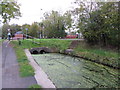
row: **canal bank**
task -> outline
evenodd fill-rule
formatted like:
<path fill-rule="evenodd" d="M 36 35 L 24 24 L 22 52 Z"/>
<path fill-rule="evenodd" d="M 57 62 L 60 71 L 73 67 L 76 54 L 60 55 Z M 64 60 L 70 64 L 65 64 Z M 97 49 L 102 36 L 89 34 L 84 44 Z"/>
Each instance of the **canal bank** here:
<path fill-rule="evenodd" d="M 120 63 L 120 56 L 118 52 L 118 50 L 107 49 L 107 47 L 105 48 L 106 47 L 95 46 L 89 45 L 82 40 L 83 41 L 77 40 L 72 41 L 68 40 L 59 40 L 55 39 L 57 40 L 37 40 L 35 41 L 42 43 L 39 46 L 39 48 L 34 48 L 33 49 L 32 53 L 34 50 L 35 49 L 35 51 L 37 51 L 37 53 L 41 53 L 37 50 L 40 50 L 38 49 L 44 47 L 51 49 L 51 52 L 64 54 L 76 57 L 83 58 L 83 59 L 91 61 L 97 63 L 110 67 L 116 69 L 120 69 L 119 65 Z M 64 43 L 62 42 L 60 41 L 64 41 Z M 31 49 L 30 50 L 31 52 Z"/>
<path fill-rule="evenodd" d="M 38 85 L 39 85 L 43 88 L 56 88 L 52 82 L 49 78 L 48 76 L 43 70 L 35 61 L 31 54 L 30 53 L 28 49 L 25 49 L 25 52 L 27 57 L 29 61 L 29 64 L 33 67 L 35 71 L 35 75 L 34 76 L 36 80 Z"/>
<path fill-rule="evenodd" d="M 32 55 L 34 59 L 47 75 L 52 82 L 54 83 L 57 88 L 118 88 L 119 83 L 118 80 L 118 74 L 119 74 L 117 70 L 110 68 L 106 66 L 101 65 L 90 61 L 84 60 L 83 59 L 69 56 L 56 53 L 51 53 L 47 54 L 42 54 Z"/>
<path fill-rule="evenodd" d="M 26 48 L 30 48 L 28 49 L 35 47 L 47 47 L 52 48 L 58 50 L 57 52 L 61 52 L 60 53 L 66 50 L 67 49 L 71 49 L 69 47 L 71 43 L 69 40 L 69 42 L 67 41 L 61 40 L 63 41 L 59 40 L 54 40 L 48 39 L 50 40 L 36 40 L 40 42 L 40 44 L 38 45 L 33 43 L 29 40 L 26 40 L 22 41 L 22 45 L 18 46 L 18 42 L 14 41 L 14 45 L 16 45 L 22 49 Z M 78 48 L 78 51 L 81 52 L 83 51 Z M 92 55 L 93 54 L 91 54 L 90 59 Z M 81 46 L 79 45 L 78 45 L 76 46 Z M 75 49 L 74 47 L 73 50 Z M 81 55 L 83 55 L 82 53 Z M 112 56 L 111 54 L 110 56 Z M 105 51 L 104 50 L 104 52 L 105 52 Z M 108 52 L 107 51 L 107 53 L 108 53 Z M 21 54 L 22 54 L 22 53 L 21 52 Z M 96 54 L 96 53 L 95 52 L 95 54 Z M 106 54 L 106 56 L 107 56 L 107 55 Z"/>

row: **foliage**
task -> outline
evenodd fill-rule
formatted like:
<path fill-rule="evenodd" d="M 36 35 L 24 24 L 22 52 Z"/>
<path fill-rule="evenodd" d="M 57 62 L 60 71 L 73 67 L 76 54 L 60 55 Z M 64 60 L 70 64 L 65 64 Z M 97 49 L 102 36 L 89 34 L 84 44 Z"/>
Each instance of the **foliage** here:
<path fill-rule="evenodd" d="M 20 10 L 20 6 L 16 1 L 12 0 L 13 1 L 7 0 L 3 0 L 0 4 L 0 5 L 2 8 L 2 12 L 0 12 L 1 17 L 2 15 L 3 23 L 7 23 L 9 21 L 13 18 L 19 18 L 17 17 L 21 16 Z"/>
<path fill-rule="evenodd" d="M 120 59 L 120 56 L 119 56 L 117 51 L 110 50 L 108 49 L 100 48 L 100 46 L 90 46 L 86 43 L 84 42 L 80 42 L 78 46 L 78 47 L 75 48 L 74 51 L 75 49 L 75 54 L 76 54 L 81 57 L 89 59 L 96 62 L 108 65 L 112 66 L 116 68 L 118 68 L 118 66 L 120 62 L 119 57 Z"/>
<path fill-rule="evenodd" d="M 118 37 L 118 36 L 120 32 L 120 30 L 118 30 L 120 22 L 119 23 L 118 16 L 119 16 L 118 11 L 118 3 L 116 2 L 101 2 L 97 3 L 95 2 L 91 2 L 87 4 L 85 3 L 87 2 L 80 2 L 77 0 L 76 2 L 79 6 L 79 7 L 74 9 L 73 14 L 78 16 L 77 21 L 78 19 L 78 23 L 77 26 L 82 33 L 87 42 L 93 44 L 101 44 L 105 46 L 107 45 L 118 46 L 120 42 L 119 38 Z"/>
<path fill-rule="evenodd" d="M 66 11 L 66 13 L 64 13 L 65 26 L 65 28 L 70 30 L 70 29 L 72 26 L 72 20 L 71 16 L 72 16 L 70 11 Z"/>
<path fill-rule="evenodd" d="M 74 54 L 79 56 L 85 58 L 92 60 L 92 61 L 100 63 L 109 65 L 114 67 L 118 67 L 118 65 L 120 62 L 119 63 L 119 58 L 120 58 L 117 52 L 112 50 L 107 49 L 99 48 L 99 46 L 91 46 L 88 44 L 82 41 L 81 40 L 77 47 L 75 47 L 73 55 L 74 55 Z M 27 40 L 22 40 L 22 44 L 21 47 L 22 49 L 26 48 L 30 49 L 36 47 L 47 47 L 51 48 L 56 49 L 61 52 L 65 52 L 63 51 L 69 48 L 72 41 L 71 40 L 67 40 L 53 39 L 34 39 L 35 42 L 40 42 L 40 44 L 38 45 L 32 42 L 34 40 L 29 39 Z M 16 42 L 15 40 L 14 43 L 18 44 L 17 40 Z M 19 55 L 22 57 L 25 57 L 23 56 Z"/>
<path fill-rule="evenodd" d="M 21 29 L 24 35 L 25 33 L 26 35 L 26 29 L 27 27 L 28 31 L 30 30 L 30 26 L 32 25 L 27 24 L 23 24 L 21 27 Z M 30 32 L 28 32 L 28 33 L 29 33 Z"/>
<path fill-rule="evenodd" d="M 66 20 L 63 14 L 62 16 L 59 12 L 55 11 L 50 12 L 52 13 L 46 13 L 44 14 L 45 20 L 43 20 L 43 22 L 45 34 L 48 38 L 53 38 L 51 37 L 57 38 L 61 38 L 59 37 L 64 38 L 66 36 L 65 29 L 67 25 Z M 70 16 L 69 17 L 70 19 Z M 70 25 L 69 26 L 70 28 Z"/>
<path fill-rule="evenodd" d="M 11 34 L 13 37 L 15 33 L 19 31 L 21 31 L 21 26 L 20 26 L 16 24 L 11 24 L 13 25 L 10 25 Z"/>
<path fill-rule="evenodd" d="M 30 27 L 29 32 L 28 32 L 30 36 L 37 37 L 39 37 L 39 33 L 40 29 L 38 24 L 37 23 L 33 23 Z"/>
<path fill-rule="evenodd" d="M 14 36 L 14 35 L 17 31 L 21 31 L 21 26 L 20 26 L 16 24 L 8 25 L 10 24 L 4 24 L 2 27 L 2 38 L 7 38 L 8 29 L 10 29 L 11 35 Z"/>
<path fill-rule="evenodd" d="M 8 31 L 6 30 L 8 30 L 10 26 L 8 24 L 4 24 L 2 28 L 2 38 L 7 38 L 7 35 Z"/>

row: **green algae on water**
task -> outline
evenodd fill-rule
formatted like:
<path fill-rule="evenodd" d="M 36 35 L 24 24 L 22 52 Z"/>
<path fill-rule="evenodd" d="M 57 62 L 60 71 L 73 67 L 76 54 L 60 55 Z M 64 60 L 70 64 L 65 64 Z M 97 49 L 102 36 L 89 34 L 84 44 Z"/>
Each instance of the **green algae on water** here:
<path fill-rule="evenodd" d="M 84 60 L 83 59 L 69 56 L 55 53 L 51 53 L 49 54 L 45 54 L 33 55 L 33 56 L 36 61 L 45 72 L 51 80 L 55 85 L 58 88 L 86 88 L 109 87 L 109 88 L 114 87 L 114 88 L 118 87 L 118 71 L 114 69 L 109 68 L 109 67 L 98 64 L 90 61 Z"/>

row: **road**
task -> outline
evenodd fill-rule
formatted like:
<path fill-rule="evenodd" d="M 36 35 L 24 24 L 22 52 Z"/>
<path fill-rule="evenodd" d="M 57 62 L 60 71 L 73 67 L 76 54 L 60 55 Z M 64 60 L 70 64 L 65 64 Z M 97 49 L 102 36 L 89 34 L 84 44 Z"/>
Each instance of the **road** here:
<path fill-rule="evenodd" d="M 4 41 L 1 48 L 2 48 L 2 53 L 1 52 L 0 54 L 2 54 L 2 61 L 1 59 L 0 59 L 2 62 L 2 88 L 27 88 L 31 85 L 36 84 L 36 81 L 34 77 L 32 76 L 23 78 L 19 76 L 19 67 L 15 53 L 14 49 L 12 47 L 9 43 L 11 42 L 8 41 Z"/>

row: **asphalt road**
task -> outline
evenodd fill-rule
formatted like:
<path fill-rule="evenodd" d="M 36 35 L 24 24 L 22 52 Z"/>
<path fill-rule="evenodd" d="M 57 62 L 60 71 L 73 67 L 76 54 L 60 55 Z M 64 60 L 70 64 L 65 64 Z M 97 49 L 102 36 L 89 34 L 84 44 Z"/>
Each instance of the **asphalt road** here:
<path fill-rule="evenodd" d="M 32 76 L 23 78 L 19 76 L 19 67 L 16 57 L 15 52 L 11 45 L 10 46 L 9 41 L 4 41 L 1 48 L 2 48 L 2 53 L 1 52 L 0 54 L 2 54 L 2 60 L 1 59 L 2 63 L 2 88 L 28 88 L 29 86 L 37 83 L 34 77 Z"/>

